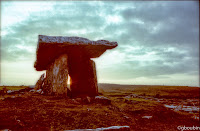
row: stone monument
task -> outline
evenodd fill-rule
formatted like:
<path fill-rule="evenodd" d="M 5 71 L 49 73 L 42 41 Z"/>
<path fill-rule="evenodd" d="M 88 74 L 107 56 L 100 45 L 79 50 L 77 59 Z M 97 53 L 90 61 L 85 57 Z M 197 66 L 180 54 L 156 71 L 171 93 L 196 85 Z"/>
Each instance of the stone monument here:
<path fill-rule="evenodd" d="M 44 73 L 40 78 L 36 84 L 35 89 L 39 89 L 39 88 L 43 90 L 45 94 L 54 95 L 70 95 L 71 97 L 90 96 L 90 97 L 98 95 L 98 88 L 96 70 L 95 62 L 90 58 L 96 58 L 100 56 L 108 49 L 112 49 L 118 46 L 117 42 L 110 42 L 106 40 L 91 41 L 85 38 L 79 37 L 71 37 L 53 36 L 49 36 L 39 35 L 39 38 L 36 53 L 36 60 L 34 66 L 37 71 L 41 71 L 46 70 L 46 77 Z M 70 78 L 70 87 L 67 83 L 69 76 Z"/>

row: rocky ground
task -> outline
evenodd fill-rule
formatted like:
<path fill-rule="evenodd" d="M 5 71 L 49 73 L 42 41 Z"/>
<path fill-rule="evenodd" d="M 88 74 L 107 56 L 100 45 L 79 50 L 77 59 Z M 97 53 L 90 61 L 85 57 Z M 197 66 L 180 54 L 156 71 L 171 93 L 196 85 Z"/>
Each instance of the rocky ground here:
<path fill-rule="evenodd" d="M 200 111 L 199 104 L 199 99 L 195 98 L 191 99 L 186 99 L 170 98 L 157 98 L 149 96 L 145 96 L 134 94 L 130 94 L 132 95 L 129 95 L 125 97 L 125 101 L 128 103 L 134 103 L 134 101 L 129 98 L 139 98 L 152 101 L 155 101 L 162 104 L 166 107 L 176 112 L 180 111 L 181 112 L 186 112 L 190 114 L 193 119 L 199 120 L 199 115 Z"/>
<path fill-rule="evenodd" d="M 160 95 L 154 96 L 147 93 L 136 92 L 135 88 L 133 92 L 125 88 L 119 88 L 106 90 L 100 86 L 101 90 L 100 97 L 93 98 L 87 97 L 74 99 L 51 96 L 46 96 L 42 94 L 42 91 L 35 91 L 29 88 L 24 89 L 17 91 L 7 90 L 6 94 L 0 96 L 0 130 L 8 129 L 11 130 L 63 130 L 86 129 L 100 129 L 113 126 L 129 126 L 131 130 L 139 131 L 140 130 L 159 130 L 157 131 L 170 130 L 172 131 L 177 130 L 177 126 L 199 126 L 199 102 L 195 94 L 191 97 L 177 98 L 179 97 L 162 97 L 162 91 Z"/>

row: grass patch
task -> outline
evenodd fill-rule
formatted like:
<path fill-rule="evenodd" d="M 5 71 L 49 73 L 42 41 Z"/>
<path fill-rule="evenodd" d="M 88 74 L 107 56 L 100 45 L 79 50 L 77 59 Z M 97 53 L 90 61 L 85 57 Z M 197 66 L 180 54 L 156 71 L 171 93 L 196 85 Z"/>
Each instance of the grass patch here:
<path fill-rule="evenodd" d="M 109 85 L 111 86 L 110 88 L 108 83 L 108 85 L 104 84 L 100 84 L 99 87 L 100 88 L 99 91 L 105 95 L 112 97 L 121 97 L 126 96 L 130 94 L 134 94 L 150 96 L 154 97 L 157 96 L 165 98 L 179 98 L 183 99 L 192 98 L 199 98 L 200 94 L 199 95 L 200 89 L 199 87 L 177 86 L 163 86 L 139 85 L 128 85 L 124 86 L 116 85 Z"/>
<path fill-rule="evenodd" d="M 96 103 L 84 104 L 77 104 L 74 100 L 61 97 L 47 96 L 39 94 L 35 94 L 28 92 L 18 97 L 12 98 L 9 93 L 5 100 L 0 100 L 0 130 L 4 129 L 17 130 L 62 130 L 85 129 L 93 129 L 102 127 L 117 126 L 122 126 L 127 125 L 131 127 L 131 130 L 136 131 L 140 130 L 144 131 L 155 130 L 177 130 L 177 126 L 181 125 L 190 126 L 198 126 L 199 121 L 190 118 L 189 114 L 178 112 L 174 112 L 171 110 L 166 108 L 161 104 L 153 101 L 147 100 L 140 98 L 125 98 L 125 96 L 132 94 L 144 95 L 149 96 L 155 96 L 158 94 L 162 97 L 173 97 L 182 98 L 184 95 L 184 98 L 195 97 L 199 96 L 199 88 L 195 87 L 184 87 L 166 86 L 168 87 L 160 86 L 133 86 L 111 85 L 102 85 L 99 89 L 103 96 L 105 96 L 111 99 L 111 105 L 104 105 Z M 6 89 L 17 90 L 25 88 L 27 86 L 22 86 L 18 87 L 13 86 Z M 143 116 L 152 116 L 152 119 L 144 119 Z"/>
<path fill-rule="evenodd" d="M 9 90 L 18 90 L 28 88 L 30 86 L 0 86 L 0 90 L 4 90 L 2 89 L 5 88 Z"/>

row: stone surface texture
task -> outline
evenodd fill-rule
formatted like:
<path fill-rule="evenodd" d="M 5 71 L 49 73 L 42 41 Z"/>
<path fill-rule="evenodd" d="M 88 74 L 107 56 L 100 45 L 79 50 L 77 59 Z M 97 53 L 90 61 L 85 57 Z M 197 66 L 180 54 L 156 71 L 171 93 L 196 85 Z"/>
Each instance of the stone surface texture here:
<path fill-rule="evenodd" d="M 53 63 L 49 65 L 47 70 L 46 73 L 45 85 L 44 92 L 46 94 L 64 95 L 67 95 L 67 89 L 68 73 L 68 56 L 65 54 L 62 55 L 56 59 Z"/>
<path fill-rule="evenodd" d="M 102 40 L 92 41 L 88 39 L 80 37 L 73 37 L 51 36 L 39 35 L 37 48 L 36 53 L 36 60 L 34 66 L 38 72 L 39 71 L 46 70 L 46 79 L 43 74 L 36 84 L 36 90 L 41 89 L 43 90 L 44 94 L 54 95 L 66 95 L 70 97 L 82 97 L 89 98 L 98 95 L 98 89 L 97 80 L 96 67 L 95 62 L 90 58 L 95 58 L 101 56 L 106 50 L 114 48 L 118 46 L 117 42 L 110 42 L 106 40 Z M 68 78 L 68 74 L 70 77 L 70 89 L 67 84 Z M 108 101 L 104 100 L 104 103 L 109 103 Z M 90 98 L 86 100 L 90 103 Z"/>
<path fill-rule="evenodd" d="M 47 66 L 51 63 L 59 56 L 62 54 L 65 54 L 73 56 L 79 55 L 83 55 L 89 59 L 90 58 L 95 58 L 101 56 L 107 49 L 111 49 L 117 47 L 117 42 L 110 42 L 106 40 L 104 40 L 92 41 L 85 38 L 79 37 L 69 37 L 53 36 L 49 36 L 39 35 L 39 37 L 36 54 L 36 60 L 34 66 L 35 67 L 37 71 L 47 70 Z"/>
<path fill-rule="evenodd" d="M 69 131 L 113 131 L 117 130 L 122 131 L 130 131 L 130 127 L 128 126 L 112 126 L 108 127 L 105 127 L 93 129 L 82 129 L 68 130 Z M 66 129 L 65 131 L 67 131 Z"/>
<path fill-rule="evenodd" d="M 104 105 L 108 105 L 111 104 L 111 100 L 106 97 L 102 96 L 95 96 L 95 101 L 96 103 L 100 103 Z"/>
<path fill-rule="evenodd" d="M 91 96 L 95 96 L 98 95 L 98 89 L 97 80 L 96 69 L 95 62 L 91 60 L 88 58 L 80 58 L 81 56 L 80 57 L 75 59 L 70 57 L 69 58 L 69 75 L 71 79 L 70 84 L 70 86 L 72 97 Z"/>
<path fill-rule="evenodd" d="M 42 74 L 38 81 L 37 82 L 35 86 L 35 90 L 42 89 L 44 80 L 45 80 L 45 74 Z"/>

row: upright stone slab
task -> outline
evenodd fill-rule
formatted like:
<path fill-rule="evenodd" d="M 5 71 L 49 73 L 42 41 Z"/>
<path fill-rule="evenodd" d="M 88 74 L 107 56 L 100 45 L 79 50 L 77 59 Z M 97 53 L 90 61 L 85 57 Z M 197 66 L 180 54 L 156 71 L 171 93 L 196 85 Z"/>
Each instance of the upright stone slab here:
<path fill-rule="evenodd" d="M 45 74 L 42 74 L 38 81 L 37 82 L 35 86 L 35 90 L 42 89 L 44 80 L 45 78 Z"/>
<path fill-rule="evenodd" d="M 47 70 L 46 73 L 45 87 L 44 92 L 46 94 L 64 95 L 67 95 L 67 89 L 68 73 L 68 56 L 65 54 L 62 55 L 56 59 L 55 60 L 52 64 L 49 65 Z"/>
<path fill-rule="evenodd" d="M 79 58 L 69 57 L 69 75 L 71 79 L 70 84 L 70 86 L 72 97 L 90 96 L 96 96 L 98 93 L 97 79 L 96 72 L 95 62 L 91 60 L 88 58 Z"/>

